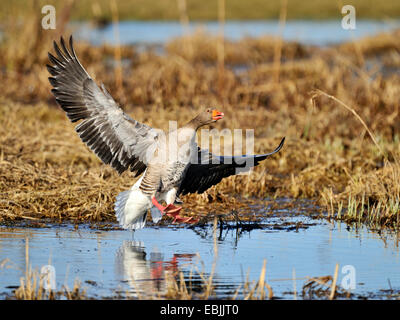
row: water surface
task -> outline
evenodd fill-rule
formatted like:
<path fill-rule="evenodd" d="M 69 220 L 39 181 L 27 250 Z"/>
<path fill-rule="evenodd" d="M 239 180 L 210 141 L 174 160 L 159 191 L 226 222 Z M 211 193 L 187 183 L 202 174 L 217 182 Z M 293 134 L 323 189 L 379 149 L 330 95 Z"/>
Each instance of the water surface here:
<path fill-rule="evenodd" d="M 344 225 L 318 221 L 306 217 L 289 215 L 270 218 L 257 228 L 247 232 L 245 227 L 236 229 L 234 224 L 225 224 L 216 232 L 217 254 L 216 259 L 212 226 L 199 228 L 148 227 L 135 233 L 121 230 L 95 230 L 83 225 L 76 230 L 71 226 L 52 226 L 48 228 L 18 228 L 0 227 L 0 262 L 7 258 L 7 263 L 0 270 L 0 293 L 9 294 L 18 285 L 26 267 L 26 238 L 29 242 L 29 259 L 32 266 L 38 270 L 49 264 L 55 267 L 57 287 L 67 284 L 71 289 L 74 279 L 80 279 L 89 296 L 99 298 L 122 296 L 161 295 L 166 291 L 165 280 L 166 274 L 172 274 L 178 270 L 183 271 L 185 278 L 195 291 L 200 289 L 200 272 L 207 276 L 211 273 L 214 260 L 216 268 L 214 276 L 215 298 L 228 298 L 248 277 L 248 281 L 256 281 L 266 259 L 266 282 L 272 287 L 275 297 L 293 299 L 295 289 L 299 298 L 307 277 L 333 275 L 336 263 L 340 264 L 338 278 L 339 285 L 347 273 L 342 271 L 342 267 L 348 265 L 354 268 L 356 288 L 350 292 L 361 295 L 379 295 L 382 289 L 400 290 L 400 262 L 396 236 L 392 234 L 378 235 L 365 229 L 351 230 Z"/>
<path fill-rule="evenodd" d="M 357 20 L 356 30 L 346 30 L 342 28 L 340 17 L 336 20 L 325 20 L 317 21 L 299 20 L 287 21 L 283 30 L 279 25 L 279 21 L 274 20 L 258 21 L 227 21 L 224 26 L 224 34 L 227 39 L 234 41 L 240 40 L 245 37 L 259 37 L 267 35 L 272 36 L 280 36 L 287 41 L 297 41 L 304 44 L 323 46 L 333 44 L 349 41 L 386 31 L 389 31 L 400 27 L 400 21 L 394 20 L 387 22 L 368 20 Z M 220 31 L 220 27 L 218 22 L 191 22 L 186 31 L 179 22 L 171 21 L 167 22 L 155 21 L 123 21 L 117 24 L 120 44 L 162 44 L 176 37 L 182 36 L 187 32 L 191 33 L 200 29 L 212 35 L 218 35 Z M 89 23 L 73 23 L 72 26 L 75 30 L 74 35 L 79 39 L 87 40 L 96 45 L 104 43 L 113 44 L 117 44 L 114 25 L 110 24 L 104 27 L 91 27 Z"/>

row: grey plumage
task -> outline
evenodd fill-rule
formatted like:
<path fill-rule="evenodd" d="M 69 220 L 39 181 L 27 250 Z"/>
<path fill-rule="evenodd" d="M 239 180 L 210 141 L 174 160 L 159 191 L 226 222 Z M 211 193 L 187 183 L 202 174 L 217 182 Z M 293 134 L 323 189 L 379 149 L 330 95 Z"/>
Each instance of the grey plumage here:
<path fill-rule="evenodd" d="M 285 138 L 283 138 L 277 148 L 270 153 L 260 155 L 240 156 L 216 156 L 206 150 L 198 148 L 197 160 L 196 163 L 191 163 L 188 168 L 185 177 L 180 186 L 177 195 L 184 195 L 190 193 L 202 193 L 214 185 L 218 184 L 223 178 L 236 174 L 241 170 L 245 171 L 250 169 L 249 165 L 252 167 L 258 165 L 263 160 L 279 151 L 284 145 Z"/>
<path fill-rule="evenodd" d="M 75 129 L 82 140 L 105 164 L 109 164 L 120 173 L 129 169 L 137 176 L 145 172 L 130 190 L 120 193 L 115 204 L 117 219 L 124 228 L 138 229 L 144 227 L 148 209 L 154 209 L 151 199 L 156 198 L 171 204 L 178 200 L 177 196 L 195 192 L 201 193 L 219 182 L 224 178 L 238 173 L 238 170 L 247 170 L 281 149 L 284 143 L 285 137 L 273 152 L 267 154 L 232 157 L 224 157 L 215 155 L 197 147 L 195 139 L 197 129 L 222 118 L 224 114 L 216 110 L 207 110 L 201 113 L 184 126 L 168 133 L 152 128 L 133 119 L 120 108 L 105 88 L 103 84 L 99 87 L 82 66 L 75 53 L 71 35 L 68 49 L 62 37 L 59 45 L 54 41 L 54 48 L 56 55 L 48 54 L 51 65 L 46 65 L 50 74 L 49 81 L 53 87 L 51 91 L 59 104 L 72 122 L 80 121 Z M 162 216 L 152 211 L 153 218 L 158 221 Z M 176 146 L 171 148 L 169 142 L 178 140 Z"/>
<path fill-rule="evenodd" d="M 120 173 L 130 168 L 137 176 L 144 172 L 150 153 L 146 154 L 150 147 L 156 148 L 159 131 L 137 121 L 133 119 L 120 108 L 102 84 L 100 89 L 82 66 L 75 53 L 71 35 L 69 45 L 71 50 L 68 50 L 62 37 L 60 41 L 61 50 L 55 41 L 53 45 L 58 57 L 55 57 L 49 52 L 49 59 L 53 66 L 47 65 L 48 70 L 52 76 L 48 79 L 53 87 L 52 91 L 57 101 L 72 122 L 83 120 L 80 124 L 76 126 L 76 130 L 82 140 L 104 163 L 109 164 Z"/>

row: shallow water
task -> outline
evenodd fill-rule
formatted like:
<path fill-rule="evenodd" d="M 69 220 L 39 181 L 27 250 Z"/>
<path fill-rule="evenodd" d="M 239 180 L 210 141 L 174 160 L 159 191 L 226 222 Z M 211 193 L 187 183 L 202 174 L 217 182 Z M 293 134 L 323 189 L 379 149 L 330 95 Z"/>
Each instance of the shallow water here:
<path fill-rule="evenodd" d="M 392 30 L 400 27 L 400 21 L 394 20 L 389 22 L 385 22 L 370 20 L 357 20 L 356 30 L 346 30 L 341 27 L 341 19 L 336 20 L 329 20 L 315 21 L 301 20 L 287 21 L 282 32 L 279 26 L 279 21 L 274 20 L 258 21 L 226 21 L 224 28 L 224 34 L 227 39 L 235 41 L 239 40 L 246 36 L 254 37 L 258 37 L 266 35 L 274 36 L 278 36 L 282 35 L 283 39 L 289 41 L 297 41 L 304 44 L 323 46 L 358 39 L 370 35 L 376 34 L 380 32 Z M 173 38 L 184 35 L 186 31 L 179 22 L 171 21 L 167 22 L 155 21 L 124 21 L 118 23 L 119 39 L 121 44 L 163 44 Z M 117 43 L 114 26 L 111 24 L 101 28 L 98 27 L 94 28 L 88 23 L 73 23 L 72 26 L 75 30 L 74 35 L 79 39 L 87 40 L 96 45 L 104 43 L 115 44 Z M 191 22 L 187 31 L 191 33 L 198 29 L 201 29 L 213 35 L 218 35 L 220 30 L 218 22 L 213 21 L 209 22 Z"/>
<path fill-rule="evenodd" d="M 215 257 L 212 226 L 191 228 L 163 227 L 148 227 L 135 233 L 121 230 L 101 231 L 82 226 L 76 230 L 71 226 L 52 226 L 48 228 L 18 228 L 0 227 L 0 266 L 0 292 L 4 297 L 17 287 L 26 267 L 26 238 L 29 244 L 29 260 L 33 268 L 39 270 L 46 265 L 54 265 L 57 288 L 65 284 L 72 288 L 74 279 L 79 279 L 90 297 L 100 298 L 122 296 L 143 296 L 147 294 L 162 295 L 166 289 L 165 280 L 166 274 L 179 270 L 183 271 L 189 287 L 189 280 L 194 291 L 199 289 L 200 280 L 199 273 L 210 274 Z M 351 230 L 343 224 L 335 224 L 313 220 L 307 217 L 287 215 L 268 219 L 258 228 L 245 232 L 247 224 L 241 229 L 236 229 L 234 224 L 226 224 L 216 231 L 217 251 L 214 279 L 216 298 L 228 298 L 246 280 L 258 280 L 265 258 L 266 262 L 266 281 L 272 288 L 275 297 L 294 299 L 294 287 L 299 298 L 307 277 L 334 275 L 335 265 L 339 264 L 338 282 L 340 286 L 348 273 L 343 267 L 349 264 L 353 269 L 355 288 L 350 292 L 360 295 L 378 297 L 381 289 L 400 290 L 400 262 L 396 236 L 389 234 L 379 236 L 365 229 Z"/>

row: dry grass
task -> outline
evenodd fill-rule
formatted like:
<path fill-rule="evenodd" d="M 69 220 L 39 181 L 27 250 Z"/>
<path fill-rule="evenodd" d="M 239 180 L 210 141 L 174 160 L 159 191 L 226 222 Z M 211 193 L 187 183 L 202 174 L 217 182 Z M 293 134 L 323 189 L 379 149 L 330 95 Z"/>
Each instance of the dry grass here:
<path fill-rule="evenodd" d="M 214 126 L 219 129 L 255 129 L 255 152 L 271 151 L 284 135 L 287 139 L 283 150 L 263 163 L 250 176 L 239 176 L 226 179 L 203 195 L 189 195 L 184 198 L 185 215 L 204 215 L 211 212 L 225 213 L 242 208 L 250 201 L 258 201 L 268 197 L 313 198 L 330 216 L 346 220 L 372 223 L 376 226 L 399 227 L 398 207 L 400 199 L 399 174 L 399 112 L 400 76 L 394 72 L 400 64 L 398 31 L 338 46 L 321 49 L 269 38 L 249 38 L 236 42 L 225 41 L 221 52 L 218 38 L 200 32 L 168 43 L 164 56 L 149 51 L 139 52 L 133 47 L 114 48 L 105 46 L 94 48 L 85 43 L 76 43 L 76 51 L 83 64 L 94 78 L 103 82 L 119 103 L 136 119 L 158 128 L 167 129 L 169 119 L 184 124 L 204 106 L 216 106 L 224 111 L 225 119 Z M 14 25 L 0 45 L 0 81 L 4 84 L 0 99 L 0 221 L 49 218 L 58 221 L 114 221 L 113 204 L 116 195 L 134 183 L 128 172 L 120 176 L 104 165 L 81 143 L 72 126 L 51 97 L 46 67 L 47 51 L 52 49 L 51 43 L 62 31 L 46 33 L 25 25 Z M 124 63 L 120 82 L 121 69 L 113 63 L 116 52 Z M 60 14 L 67 21 L 71 8 L 67 4 Z M 312 97 L 317 88 L 325 93 Z M 28 27 L 35 31 L 28 33 Z"/>
<path fill-rule="evenodd" d="M 83 290 L 79 281 L 75 279 L 73 287 L 71 291 L 65 284 L 61 289 L 46 289 L 45 282 L 45 278 L 36 270 L 32 270 L 29 258 L 29 240 L 27 237 L 25 240 L 25 265 L 26 263 L 25 277 L 21 277 L 20 282 L 20 286 L 15 290 L 13 298 L 19 300 L 52 300 L 59 299 L 78 300 L 87 299 L 84 288 Z"/>

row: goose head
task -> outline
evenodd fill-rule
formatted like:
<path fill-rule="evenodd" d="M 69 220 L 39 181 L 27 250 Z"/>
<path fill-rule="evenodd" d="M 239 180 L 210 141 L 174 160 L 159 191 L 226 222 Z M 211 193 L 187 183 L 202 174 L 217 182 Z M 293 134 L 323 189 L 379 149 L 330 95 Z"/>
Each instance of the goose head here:
<path fill-rule="evenodd" d="M 208 108 L 202 112 L 197 116 L 196 115 L 195 119 L 199 126 L 202 126 L 213 123 L 223 118 L 225 114 L 215 109 Z"/>

